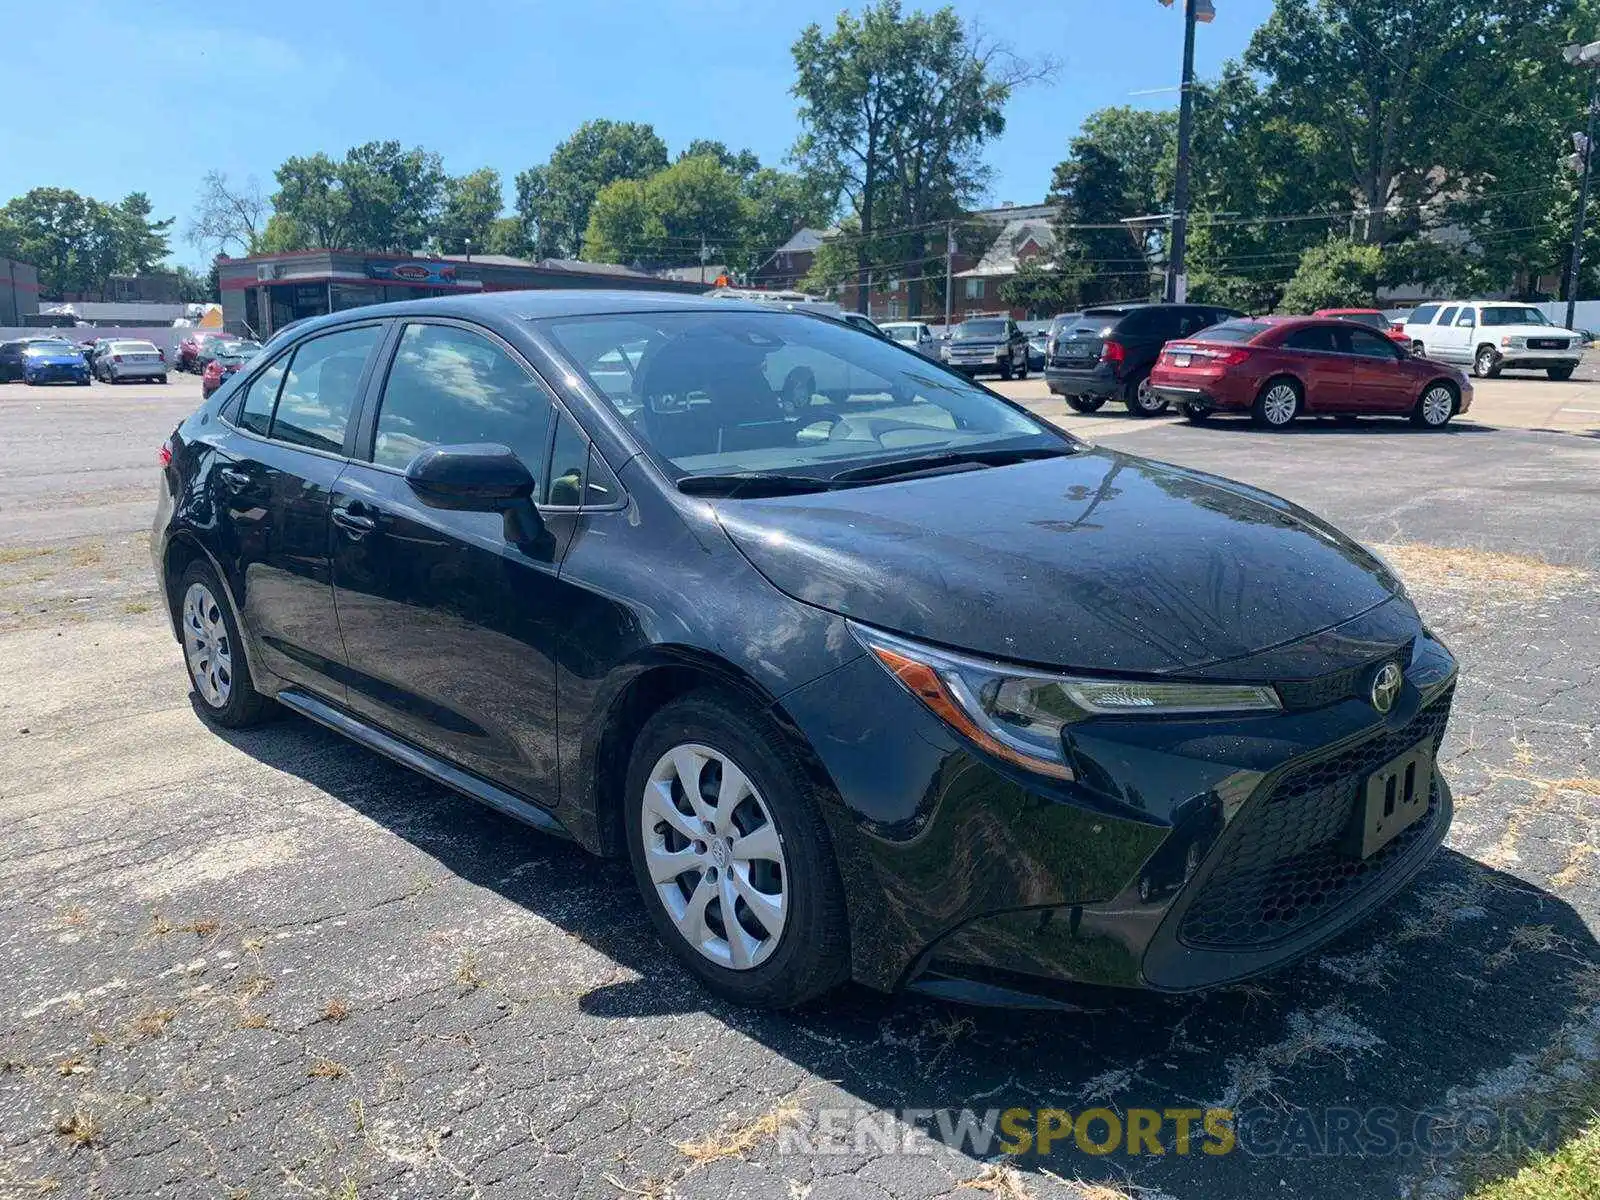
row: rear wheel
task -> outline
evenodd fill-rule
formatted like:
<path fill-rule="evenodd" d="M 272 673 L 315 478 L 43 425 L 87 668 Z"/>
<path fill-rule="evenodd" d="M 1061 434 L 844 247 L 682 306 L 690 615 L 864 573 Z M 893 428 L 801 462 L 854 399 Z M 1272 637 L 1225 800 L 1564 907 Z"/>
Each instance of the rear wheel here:
<path fill-rule="evenodd" d="M 200 558 L 187 567 L 178 586 L 180 629 L 187 668 L 200 708 L 208 720 L 226 728 L 240 728 L 259 723 L 267 713 L 267 699 L 256 691 L 247 665 L 237 621 L 224 589 L 210 565 Z"/>
<path fill-rule="evenodd" d="M 798 1005 L 829 990 L 849 977 L 849 955 L 843 891 L 814 788 L 785 734 L 732 694 L 706 689 L 669 704 L 647 722 L 636 742 L 628 770 L 626 828 L 634 874 L 655 928 L 679 960 L 711 990 L 737 1003 L 774 1008 Z"/>
<path fill-rule="evenodd" d="M 1157 415 L 1166 410 L 1168 404 L 1166 399 L 1153 391 L 1147 374 L 1130 381 L 1125 390 L 1127 407 L 1132 415 L 1140 417 L 1149 417 Z"/>
<path fill-rule="evenodd" d="M 1425 348 L 1423 342 L 1414 340 L 1411 344 L 1411 356 L 1420 358 L 1425 357 Z"/>
<path fill-rule="evenodd" d="M 1194 424 L 1201 424 L 1208 420 L 1211 414 L 1211 410 L 1191 402 L 1187 402 L 1182 406 L 1185 419 Z"/>
<path fill-rule="evenodd" d="M 1501 357 L 1494 347 L 1487 344 L 1478 348 L 1473 360 L 1473 374 L 1480 378 L 1496 378 L 1501 372 Z"/>
<path fill-rule="evenodd" d="M 1257 397 L 1252 409 L 1253 418 L 1258 425 L 1273 429 L 1283 429 L 1290 425 L 1298 414 L 1302 403 L 1301 391 L 1298 383 L 1290 379 L 1276 379 L 1269 382 Z"/>
<path fill-rule="evenodd" d="M 1457 399 L 1454 389 L 1445 383 L 1437 382 L 1429 385 L 1419 399 L 1411 415 L 1412 422 L 1421 427 L 1435 429 L 1444 427 L 1454 415 Z"/>
<path fill-rule="evenodd" d="M 1562 365 L 1560 366 L 1551 366 L 1546 369 L 1547 375 L 1551 380 L 1558 381 L 1564 381 L 1569 380 L 1574 372 L 1574 366 L 1570 365 Z"/>
<path fill-rule="evenodd" d="M 1105 402 L 1103 397 L 1080 395 L 1069 395 L 1064 398 L 1070 407 L 1079 413 L 1088 414 L 1098 411 Z"/>

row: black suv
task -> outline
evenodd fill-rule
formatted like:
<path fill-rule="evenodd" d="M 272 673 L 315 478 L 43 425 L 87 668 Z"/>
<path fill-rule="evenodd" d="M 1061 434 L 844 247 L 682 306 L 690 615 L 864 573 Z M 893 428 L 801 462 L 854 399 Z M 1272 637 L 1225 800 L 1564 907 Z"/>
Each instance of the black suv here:
<path fill-rule="evenodd" d="M 1044 371 L 1050 392 L 1063 396 L 1078 413 L 1096 412 L 1107 400 L 1122 401 L 1134 416 L 1153 416 L 1165 410 L 1168 401 L 1150 391 L 1147 380 L 1163 345 L 1173 338 L 1190 336 L 1205 328 L 1244 314 L 1210 305 L 1129 303 L 1088 307 L 1076 322 L 1058 333 Z"/>
<path fill-rule="evenodd" d="M 1008 317 L 969 318 L 955 327 L 945 347 L 944 360 L 952 367 L 971 377 L 984 372 L 996 372 L 1001 379 L 1026 378 L 1028 373 L 1028 337 L 1013 319 Z"/>
<path fill-rule="evenodd" d="M 644 910 L 619 896 L 612 922 L 649 921 L 688 969 L 725 997 L 760 1005 L 793 1005 L 846 980 L 1012 1004 L 1061 980 L 1183 989 L 1237 979 L 1314 948 L 1372 910 L 1424 865 L 1449 828 L 1451 792 L 1433 767 L 1457 671 L 1383 562 L 1291 503 L 1215 477 L 1086 445 L 913 350 L 804 313 L 684 296 L 547 290 L 418 300 L 318 316 L 275 338 L 178 428 L 165 447 L 151 551 L 200 714 L 226 728 L 289 709 L 529 824 L 631 862 Z"/>

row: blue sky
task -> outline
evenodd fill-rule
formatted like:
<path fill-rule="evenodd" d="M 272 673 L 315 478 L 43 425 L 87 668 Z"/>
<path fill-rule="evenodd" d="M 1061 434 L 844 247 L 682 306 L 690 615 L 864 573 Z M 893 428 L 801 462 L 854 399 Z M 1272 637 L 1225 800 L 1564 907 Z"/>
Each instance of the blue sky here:
<path fill-rule="evenodd" d="M 599 116 L 651 122 L 674 153 L 697 135 L 756 150 L 764 162 L 780 162 L 796 136 L 790 46 L 806 23 L 832 24 L 839 0 L 581 0 L 577 3 L 548 0 L 279 0 L 244 11 L 242 6 L 63 0 L 47 19 L 14 19 L 6 27 L 8 119 L 0 124 L 0 201 L 45 184 L 68 187 L 107 201 L 143 189 L 160 214 L 186 224 L 202 174 L 216 167 L 238 180 L 254 174 L 270 193 L 273 169 L 287 156 L 391 138 L 437 150 L 453 174 L 489 164 L 502 172 L 510 201 L 513 174 L 539 161 L 582 120 Z M 986 152 L 995 172 L 991 201 L 1037 202 L 1083 115 L 1111 104 L 1174 106 L 1183 35 L 1181 15 L 1150 0 L 958 0 L 956 9 L 1024 55 L 1051 54 L 1062 63 L 1056 80 L 1021 91 L 1007 108 L 1007 133 Z M 1238 53 L 1271 10 L 1271 0 L 1216 0 L 1217 21 L 1198 30 L 1197 66 L 1203 77 Z M 195 266 L 202 257 L 178 237 L 175 256 Z"/>

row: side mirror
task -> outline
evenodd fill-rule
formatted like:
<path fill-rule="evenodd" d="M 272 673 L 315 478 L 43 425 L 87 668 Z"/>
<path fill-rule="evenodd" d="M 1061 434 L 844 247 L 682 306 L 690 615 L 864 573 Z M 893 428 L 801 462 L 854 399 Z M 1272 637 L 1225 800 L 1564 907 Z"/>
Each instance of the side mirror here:
<path fill-rule="evenodd" d="M 496 442 L 464 445 L 436 446 L 418 453 L 403 473 L 407 484 L 424 504 L 436 508 L 455 511 L 498 512 L 504 514 L 507 540 L 521 544 L 537 539 L 543 525 L 531 500 L 536 482 L 524 462 L 509 448 Z"/>

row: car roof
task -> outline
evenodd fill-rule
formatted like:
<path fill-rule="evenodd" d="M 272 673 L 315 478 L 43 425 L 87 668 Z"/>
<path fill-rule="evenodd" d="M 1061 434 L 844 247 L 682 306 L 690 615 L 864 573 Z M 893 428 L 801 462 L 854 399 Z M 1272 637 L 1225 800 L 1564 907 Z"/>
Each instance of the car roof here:
<path fill-rule="evenodd" d="M 1383 310 L 1372 308 L 1328 308 L 1317 310 L 1312 316 L 1320 317 L 1353 314 L 1377 314 L 1382 315 Z"/>

